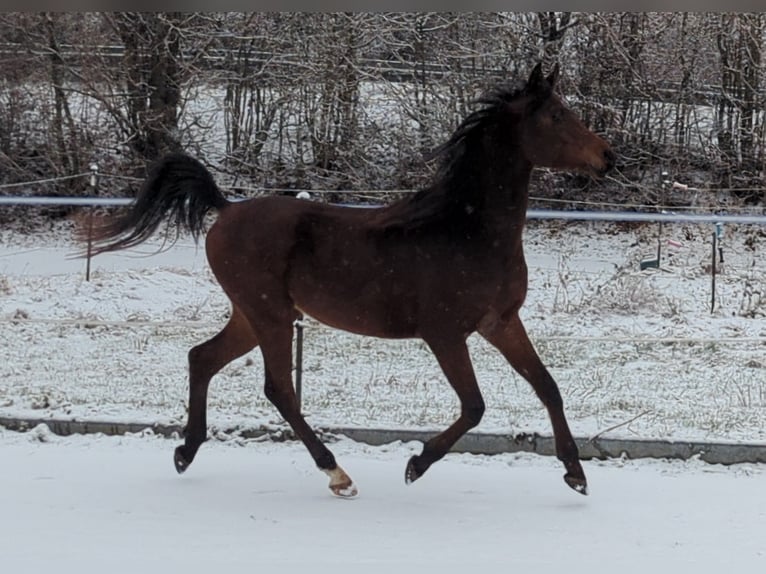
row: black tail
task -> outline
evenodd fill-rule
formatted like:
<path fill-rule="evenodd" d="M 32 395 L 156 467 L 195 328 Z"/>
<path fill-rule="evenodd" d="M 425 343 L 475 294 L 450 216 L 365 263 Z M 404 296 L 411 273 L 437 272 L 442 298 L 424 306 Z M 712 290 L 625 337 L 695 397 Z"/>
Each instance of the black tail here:
<path fill-rule="evenodd" d="M 91 253 L 95 254 L 132 247 L 145 241 L 156 231 L 162 221 L 167 218 L 170 225 L 175 226 L 176 240 L 182 228 L 190 231 L 196 243 L 204 229 L 205 216 L 212 209 L 220 209 L 229 203 L 225 198 L 216 184 L 210 171 L 196 159 L 181 153 L 173 153 L 164 157 L 153 166 L 127 213 L 115 216 L 85 234 L 90 236 L 92 242 Z"/>

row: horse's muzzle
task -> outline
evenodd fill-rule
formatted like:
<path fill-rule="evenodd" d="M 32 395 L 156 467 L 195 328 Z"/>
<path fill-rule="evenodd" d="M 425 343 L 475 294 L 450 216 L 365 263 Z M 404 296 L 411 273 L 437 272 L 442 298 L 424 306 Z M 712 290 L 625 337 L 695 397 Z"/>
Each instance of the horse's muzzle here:
<path fill-rule="evenodd" d="M 603 177 L 608 172 L 615 167 L 617 160 L 616 154 L 607 145 L 604 149 L 600 157 L 598 157 L 598 161 L 591 162 L 589 166 L 590 175 L 597 177 Z"/>

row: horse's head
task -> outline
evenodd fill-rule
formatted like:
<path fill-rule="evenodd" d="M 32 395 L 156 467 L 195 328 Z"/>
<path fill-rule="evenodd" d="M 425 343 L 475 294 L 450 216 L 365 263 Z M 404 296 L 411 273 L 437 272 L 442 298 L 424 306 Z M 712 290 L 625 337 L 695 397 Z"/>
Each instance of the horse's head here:
<path fill-rule="evenodd" d="M 547 78 L 543 76 L 540 63 L 532 72 L 523 91 L 523 96 L 510 103 L 512 112 L 519 117 L 520 139 L 521 152 L 528 161 L 537 166 L 571 170 L 581 170 L 600 177 L 615 165 L 616 156 L 606 141 L 589 130 L 572 111 L 568 108 L 554 90 L 559 74 L 558 63 Z"/>

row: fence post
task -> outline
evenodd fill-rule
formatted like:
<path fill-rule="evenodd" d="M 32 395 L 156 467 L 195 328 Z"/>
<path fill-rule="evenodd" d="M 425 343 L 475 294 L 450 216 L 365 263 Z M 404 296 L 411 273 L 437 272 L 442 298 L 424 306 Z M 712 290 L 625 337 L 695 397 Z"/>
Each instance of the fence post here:
<path fill-rule="evenodd" d="M 715 230 L 712 235 L 712 249 L 711 272 L 711 314 L 713 314 L 715 306 L 716 273 L 716 263 L 717 233 Z"/>
<path fill-rule="evenodd" d="M 90 281 L 91 262 L 92 250 L 92 241 L 93 219 L 94 206 L 90 206 L 88 213 L 88 232 L 86 260 L 86 282 Z M 97 193 L 98 173 L 98 164 L 91 164 L 90 169 L 91 173 L 89 181 L 91 189 L 91 195 L 95 195 Z"/>
<path fill-rule="evenodd" d="M 296 332 L 296 348 L 295 359 L 296 363 L 295 380 L 296 393 L 298 404 L 300 410 L 302 403 L 302 378 L 303 346 L 303 332 L 304 328 L 303 321 L 304 317 L 301 313 L 299 317 L 294 323 Z"/>
<path fill-rule="evenodd" d="M 295 364 L 295 388 L 298 405 L 300 410 L 302 407 L 302 382 L 303 344 L 304 316 L 301 312 L 298 318 L 294 323 L 296 335 Z M 306 191 L 300 191 L 296 196 L 297 199 L 306 200 L 311 200 L 311 195 Z"/>

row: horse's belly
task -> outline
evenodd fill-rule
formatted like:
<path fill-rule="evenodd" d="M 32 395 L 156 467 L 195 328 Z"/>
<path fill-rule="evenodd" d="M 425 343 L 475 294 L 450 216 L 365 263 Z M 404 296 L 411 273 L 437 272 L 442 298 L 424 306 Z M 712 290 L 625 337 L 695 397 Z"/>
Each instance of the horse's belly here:
<path fill-rule="evenodd" d="M 401 312 L 401 308 L 386 305 L 379 302 L 365 304 L 360 301 L 353 301 L 332 299 L 320 296 L 314 298 L 310 301 L 296 301 L 296 307 L 305 314 L 328 326 L 361 335 L 388 338 L 407 338 L 419 336 L 415 318 Z"/>

